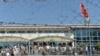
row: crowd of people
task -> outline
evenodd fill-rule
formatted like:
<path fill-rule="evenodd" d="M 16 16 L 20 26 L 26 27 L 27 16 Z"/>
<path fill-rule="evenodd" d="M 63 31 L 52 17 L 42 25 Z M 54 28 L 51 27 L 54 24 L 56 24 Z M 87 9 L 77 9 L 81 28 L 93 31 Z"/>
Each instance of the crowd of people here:
<path fill-rule="evenodd" d="M 19 45 L 12 45 L 1 47 L 0 48 L 0 56 L 21 56 L 26 55 L 25 52 L 27 51 L 28 52 L 27 46 L 26 48 L 25 45 L 21 45 L 17 44 Z"/>
<path fill-rule="evenodd" d="M 3 47 L 0 48 L 0 56 L 19 56 L 32 55 L 74 55 L 74 53 L 77 53 L 79 55 L 84 54 L 88 54 L 88 50 L 89 52 L 88 47 L 77 46 L 76 48 L 72 46 L 66 45 L 37 45 L 29 44 L 31 45 L 25 44 L 27 45 L 20 44 L 16 44 L 18 45 L 11 45 Z M 97 49 L 93 48 L 93 52 L 96 52 L 96 50 Z"/>

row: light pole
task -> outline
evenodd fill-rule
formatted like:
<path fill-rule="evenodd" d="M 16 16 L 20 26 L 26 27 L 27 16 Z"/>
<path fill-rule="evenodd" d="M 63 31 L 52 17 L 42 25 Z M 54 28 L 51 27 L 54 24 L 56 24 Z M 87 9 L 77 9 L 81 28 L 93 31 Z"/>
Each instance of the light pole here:
<path fill-rule="evenodd" d="M 74 39 L 74 56 L 77 56 L 76 49 L 76 39 Z"/>
<path fill-rule="evenodd" d="M 31 52 L 30 54 L 31 48 L 30 50 L 31 45 L 30 47 L 31 43 L 29 40 L 28 45 L 29 45 L 28 49 L 29 47 L 28 51 L 29 51 L 28 53 L 30 56 Z"/>

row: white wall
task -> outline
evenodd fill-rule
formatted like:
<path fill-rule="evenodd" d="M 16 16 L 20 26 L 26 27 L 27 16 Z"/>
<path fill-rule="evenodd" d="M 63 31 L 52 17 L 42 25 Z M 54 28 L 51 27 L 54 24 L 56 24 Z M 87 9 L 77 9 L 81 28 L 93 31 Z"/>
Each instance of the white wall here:
<path fill-rule="evenodd" d="M 0 34 L 1 38 L 3 36 L 10 36 L 21 37 L 27 39 L 32 39 L 45 36 L 59 36 L 63 37 L 72 38 L 74 37 L 73 34 L 67 33 L 3 33 L 5 34 Z"/>

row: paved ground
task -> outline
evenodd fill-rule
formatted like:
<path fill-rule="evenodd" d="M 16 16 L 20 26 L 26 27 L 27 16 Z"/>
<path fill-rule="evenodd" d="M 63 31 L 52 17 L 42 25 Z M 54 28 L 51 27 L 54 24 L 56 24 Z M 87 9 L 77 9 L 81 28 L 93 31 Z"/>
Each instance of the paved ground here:
<path fill-rule="evenodd" d="M 29 56 L 76 56 L 74 55 L 26 55 Z M 75 55 L 78 56 L 91 56 L 89 55 Z M 94 56 L 100 56 L 100 55 L 91 55 Z"/>
<path fill-rule="evenodd" d="M 27 55 L 30 56 L 74 56 L 72 55 Z"/>

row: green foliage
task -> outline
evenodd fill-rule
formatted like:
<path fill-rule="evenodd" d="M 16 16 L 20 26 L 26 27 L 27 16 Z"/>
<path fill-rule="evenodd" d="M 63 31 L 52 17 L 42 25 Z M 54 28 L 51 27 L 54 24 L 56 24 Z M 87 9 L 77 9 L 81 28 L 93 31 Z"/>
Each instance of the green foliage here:
<path fill-rule="evenodd" d="M 98 50 L 100 50 L 100 42 L 98 42 L 97 45 Z"/>
<path fill-rule="evenodd" d="M 84 44 L 81 42 L 79 46 L 82 47 L 84 47 Z"/>
<path fill-rule="evenodd" d="M 98 48 L 100 48 L 100 42 L 98 42 L 97 45 Z"/>

